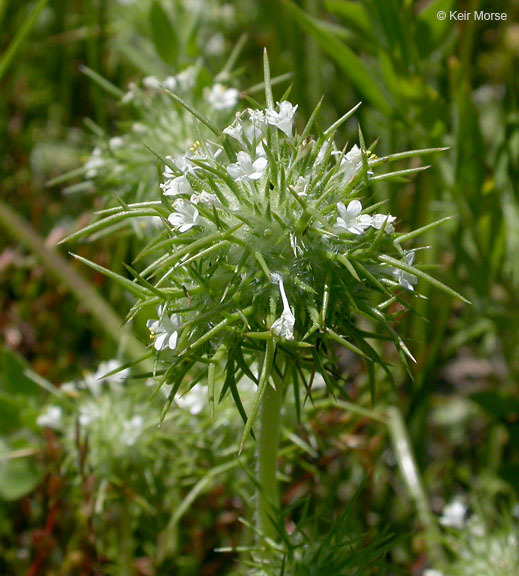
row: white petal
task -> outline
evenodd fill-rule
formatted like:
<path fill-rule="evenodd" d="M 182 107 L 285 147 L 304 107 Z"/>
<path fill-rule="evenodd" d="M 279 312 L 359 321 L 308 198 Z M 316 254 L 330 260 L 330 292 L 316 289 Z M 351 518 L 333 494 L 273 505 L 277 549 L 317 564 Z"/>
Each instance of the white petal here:
<path fill-rule="evenodd" d="M 361 202 L 357 200 L 354 200 L 349 203 L 347 208 L 346 210 L 347 214 L 351 217 L 357 217 L 360 213 L 362 210 L 362 206 Z"/>
<path fill-rule="evenodd" d="M 176 348 L 177 343 L 178 339 L 178 334 L 175 330 L 170 336 L 168 342 L 168 346 L 171 350 L 175 350 Z"/>
<path fill-rule="evenodd" d="M 160 351 L 164 349 L 166 345 L 166 341 L 168 337 L 169 336 L 167 332 L 164 332 L 157 336 L 155 340 L 154 345 L 155 350 Z"/>
<path fill-rule="evenodd" d="M 267 158 L 264 157 L 260 157 L 256 159 L 252 165 L 255 171 L 259 171 L 263 172 L 266 169 L 268 162 Z"/>
<path fill-rule="evenodd" d="M 235 180 L 240 181 L 243 177 L 244 176 L 243 171 L 239 165 L 235 163 L 236 164 L 231 164 L 227 167 L 227 171 L 229 175 L 230 176 Z"/>

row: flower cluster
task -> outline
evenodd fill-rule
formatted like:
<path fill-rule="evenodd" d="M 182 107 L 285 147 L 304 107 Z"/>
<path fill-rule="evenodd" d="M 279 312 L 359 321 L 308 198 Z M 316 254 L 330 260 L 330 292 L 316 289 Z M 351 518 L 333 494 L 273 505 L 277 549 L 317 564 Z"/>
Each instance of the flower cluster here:
<path fill-rule="evenodd" d="M 294 125 L 297 107 L 284 100 L 265 109 L 247 109 L 239 113 L 218 138 L 192 144 L 184 154 L 167 156 L 161 186 L 163 196 L 162 221 L 167 224 L 164 240 L 158 246 L 172 248 L 147 267 L 143 274 L 159 278 L 155 287 L 163 293 L 156 319 L 147 321 L 155 351 L 170 351 L 169 362 L 186 362 L 191 352 L 201 347 L 209 362 L 220 347 L 241 346 L 245 340 L 276 339 L 278 347 L 293 344 L 312 347 L 316 337 L 338 341 L 374 360 L 377 356 L 359 337 L 352 312 L 356 310 L 388 327 L 388 321 L 373 301 L 378 296 L 400 299 L 398 289 L 413 291 L 418 279 L 411 271 L 416 252 L 401 250 L 396 232 L 396 217 L 363 207 L 360 197 L 365 198 L 379 160 L 369 151 L 355 145 L 348 151 L 338 150 L 333 141 L 336 125 L 315 140 L 308 133 L 296 134 Z M 397 346 L 408 349 L 396 338 Z"/>
<path fill-rule="evenodd" d="M 107 221 L 121 213 L 121 218 L 142 217 L 143 212 L 161 220 L 162 236 L 149 243 L 145 250 L 146 264 L 134 281 L 132 291 L 138 298 L 129 318 L 150 307 L 159 311 L 147 322 L 154 350 L 159 354 L 157 366 L 164 362 L 162 383 L 176 382 L 173 397 L 188 373 L 197 381 L 208 381 L 210 404 L 215 404 L 215 373 L 224 367 L 226 373 L 223 395 L 231 390 L 243 417 L 237 385 L 245 374 L 258 385 L 258 395 L 275 372 L 274 365 L 289 360 L 299 366 L 301 379 L 309 368 L 323 377 L 327 386 L 332 386 L 329 376 L 334 370 L 333 350 L 338 343 L 360 355 L 368 362 L 379 363 L 391 378 L 391 373 L 356 322 L 360 315 L 373 325 L 372 338 L 391 339 L 402 353 L 412 359 L 410 351 L 392 327 L 387 308 L 396 301 L 407 308 L 406 295 L 413 295 L 418 279 L 433 280 L 414 266 L 416 249 L 405 251 L 401 245 L 407 235 L 397 233 L 397 217 L 379 210 L 382 203 L 370 205 L 371 188 L 376 182 L 393 176 L 391 172 L 375 175 L 377 168 L 411 156 L 436 152 L 429 149 L 379 158 L 363 144 L 340 150 L 334 142 L 335 133 L 355 109 L 321 132 L 311 121 L 301 133 L 296 130 L 297 106 L 286 100 L 274 104 L 270 95 L 266 108 L 248 108 L 236 114 L 234 120 L 221 131 L 205 114 L 176 99 L 199 122 L 199 139 L 186 145 L 183 153 L 154 146 L 164 163 L 160 202 L 138 203 L 111 211 Z M 237 93 L 216 85 L 204 94 L 220 111 L 236 101 Z M 257 365 L 257 374 L 244 367 Z"/>
<path fill-rule="evenodd" d="M 131 82 L 120 100 L 121 106 L 139 110 L 138 119 L 124 125 L 124 129 L 115 137 L 101 137 L 85 163 L 83 170 L 86 179 L 104 189 L 109 187 L 117 190 L 117 194 L 127 200 L 142 201 L 156 185 L 156 171 L 150 151 L 143 146 L 143 142 L 150 144 L 154 150 L 166 150 L 181 163 L 184 149 L 192 143 L 192 118 L 184 108 L 172 106 L 168 92 L 174 92 L 193 103 L 209 117 L 224 124 L 236 108 L 239 98 L 238 90 L 219 83 L 207 84 L 207 80 L 200 72 L 200 65 L 190 66 L 175 75 L 162 78 L 147 76 L 140 82 Z M 188 180 L 184 177 L 175 179 L 165 169 L 165 181 L 161 187 L 166 195 L 188 194 Z M 187 171 L 188 167 L 180 166 L 181 171 Z"/>

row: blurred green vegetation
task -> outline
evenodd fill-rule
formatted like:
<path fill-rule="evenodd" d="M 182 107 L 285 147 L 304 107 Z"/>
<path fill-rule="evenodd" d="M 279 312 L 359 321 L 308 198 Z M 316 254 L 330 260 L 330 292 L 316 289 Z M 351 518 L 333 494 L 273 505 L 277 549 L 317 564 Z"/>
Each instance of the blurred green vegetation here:
<path fill-rule="evenodd" d="M 97 568 L 108 574 L 229 574 L 239 554 L 214 553 L 213 548 L 242 544 L 243 530 L 237 518 L 247 515 L 246 470 L 225 469 L 207 482 L 174 527 L 169 524 L 172 513 L 211 467 L 230 461 L 235 440 L 212 428 L 208 416 L 178 422 L 152 433 L 162 438 L 134 469 L 106 476 L 91 463 L 77 473 L 91 448 L 35 424 L 43 406 L 52 405 L 54 385 L 75 380 L 118 353 L 117 324 L 127 314 L 129 300 L 117 286 L 75 262 L 63 263 L 67 253 L 54 245 L 68 233 L 90 222 L 92 212 L 118 202 L 102 188 L 106 181 L 82 177 L 92 149 L 129 130 L 138 119 L 134 108 L 120 103 L 130 84 L 152 75 L 162 79 L 197 64 L 203 87 L 224 71 L 222 81 L 245 91 L 262 81 L 261 51 L 267 46 L 274 76 L 292 74 L 276 91 L 279 97 L 292 82 L 291 101 L 300 103 L 299 120 L 305 122 L 321 95 L 325 96 L 319 121 L 324 126 L 362 100 L 357 117 L 378 157 L 401 150 L 447 146 L 449 151 L 430 160 L 431 168 L 406 182 L 383 182 L 374 190 L 377 200 L 388 199 L 388 210 L 414 229 L 445 216 L 457 216 L 426 239 L 425 263 L 441 262 L 440 279 L 473 302 L 467 307 L 438 291 L 423 287 L 427 297 L 415 303 L 418 314 L 399 319 L 397 328 L 418 360 L 410 375 L 395 367 L 396 389 L 380 375 L 375 410 L 397 403 L 403 412 L 429 504 L 436 516 L 454 495 L 465 494 L 485 532 L 501 542 L 518 527 L 509 507 L 519 482 L 519 185 L 519 1 L 300 0 L 249 0 L 238 2 L 161 0 L 20 2 L 0 0 L 0 333 L 3 347 L 0 374 L 0 568 L 1 574 L 92 574 Z M 347 379 L 343 398 L 369 411 L 364 416 L 327 400 L 307 408 L 305 421 L 283 439 L 282 465 L 284 504 L 293 506 L 284 521 L 295 548 L 285 573 L 299 574 L 306 557 L 297 557 L 297 543 L 328 530 L 328 519 L 348 507 L 348 530 L 375 553 L 382 552 L 390 573 L 421 574 L 430 562 L 424 519 L 396 464 L 391 435 L 384 422 L 371 417 L 366 373 L 350 354 L 341 350 L 339 368 Z M 74 248 L 81 255 L 117 270 L 143 247 L 139 237 L 124 231 Z M 509 16 L 505 22 L 438 21 L 438 10 L 503 11 Z M 142 379 L 128 385 L 131 406 L 147 406 L 154 424 L 160 416 L 162 399 L 142 386 Z M 471 538 L 454 533 L 443 547 L 456 575 Z M 159 179 L 153 155 L 144 167 L 147 186 L 134 192 L 157 200 Z M 74 396 L 59 399 L 72 424 L 80 402 Z M 357 141 L 357 124 L 350 120 L 343 133 L 344 143 Z M 162 531 L 178 530 L 173 548 L 164 549 Z M 378 542 L 373 534 L 389 525 L 393 543 Z M 135 346 L 146 345 L 143 321 L 134 328 Z M 224 64 L 244 33 L 243 47 L 228 70 Z M 338 539 L 337 549 L 356 551 L 357 541 Z M 91 289 L 102 303 L 92 304 Z M 300 509 L 306 498 L 309 512 Z M 171 146 L 179 139 L 172 131 Z"/>

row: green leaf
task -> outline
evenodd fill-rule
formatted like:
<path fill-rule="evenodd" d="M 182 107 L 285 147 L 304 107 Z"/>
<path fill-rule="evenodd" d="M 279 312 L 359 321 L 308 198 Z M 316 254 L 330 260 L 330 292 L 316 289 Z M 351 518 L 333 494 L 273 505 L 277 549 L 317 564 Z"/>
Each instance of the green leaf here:
<path fill-rule="evenodd" d="M 25 372 L 28 366 L 22 358 L 14 352 L 7 349 L 2 349 L 1 356 L 0 389 L 10 395 L 19 396 L 33 396 L 39 394 L 39 389 L 30 378 L 26 376 Z"/>
<path fill-rule="evenodd" d="M 265 357 L 257 389 L 246 425 L 245 426 L 240 443 L 239 453 L 241 453 L 248 437 L 252 430 L 253 425 L 256 419 L 266 388 L 270 376 L 272 372 L 272 368 L 275 350 L 275 343 L 273 339 L 270 339 L 267 343 Z"/>
<path fill-rule="evenodd" d="M 335 15 L 349 28 L 361 34 L 366 39 L 373 39 L 373 27 L 365 8 L 362 4 L 357 1 L 345 0 L 325 0 L 325 6 L 330 12 Z"/>
<path fill-rule="evenodd" d="M 339 40 L 334 34 L 329 31 L 324 23 L 311 17 L 289 0 L 283 0 L 283 4 L 287 7 L 294 19 L 306 32 L 312 36 L 315 40 L 345 74 L 356 88 L 363 94 L 368 101 L 386 115 L 391 115 L 392 108 L 369 70 L 353 51 Z"/>
<path fill-rule="evenodd" d="M 154 0 L 151 6 L 149 16 L 151 28 L 151 37 L 158 54 L 163 61 L 170 66 L 174 66 L 176 62 L 178 47 L 178 41 L 176 32 L 170 20 L 168 15 L 158 0 Z"/>
<path fill-rule="evenodd" d="M 0 440 L 0 499 L 7 501 L 15 501 L 31 493 L 42 480 L 42 472 L 36 468 L 34 464 L 27 460 L 23 459 L 9 459 L 2 461 L 2 455 L 9 452 L 9 447 L 4 441 Z"/>
<path fill-rule="evenodd" d="M 445 285 L 443 283 L 427 274 L 418 268 L 411 266 L 401 261 L 386 255 L 378 256 L 380 261 L 391 265 L 397 268 L 414 275 L 428 282 L 442 291 L 468 304 L 472 303 L 457 292 Z"/>
<path fill-rule="evenodd" d="M 70 254 L 75 258 L 94 270 L 113 280 L 131 293 L 140 298 L 145 298 L 151 295 L 150 291 L 136 283 L 116 273 L 76 254 Z"/>

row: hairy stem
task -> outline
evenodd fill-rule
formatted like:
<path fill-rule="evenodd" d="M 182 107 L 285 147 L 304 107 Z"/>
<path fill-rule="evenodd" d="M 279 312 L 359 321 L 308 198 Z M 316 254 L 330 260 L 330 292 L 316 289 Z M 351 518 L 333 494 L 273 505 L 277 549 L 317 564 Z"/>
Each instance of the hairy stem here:
<path fill-rule="evenodd" d="M 275 389 L 268 384 L 262 400 L 260 411 L 259 431 L 257 443 L 257 463 L 256 478 L 258 483 L 256 509 L 256 526 L 258 533 L 273 540 L 278 540 L 277 530 L 273 522 L 276 511 L 279 507 L 279 490 L 276 476 L 281 418 L 281 381 L 277 381 Z"/>

